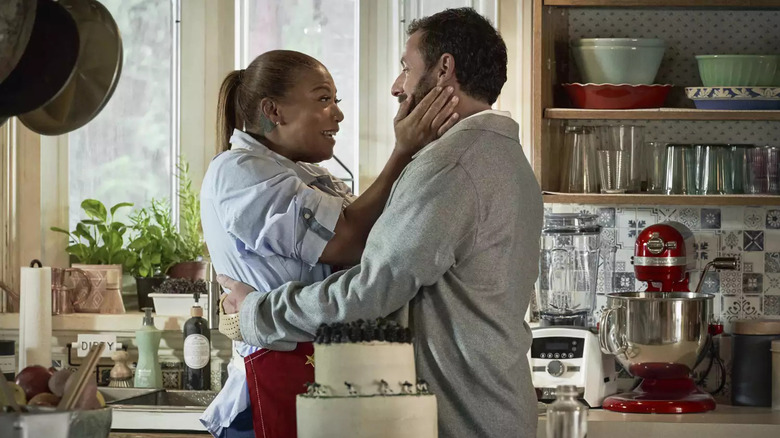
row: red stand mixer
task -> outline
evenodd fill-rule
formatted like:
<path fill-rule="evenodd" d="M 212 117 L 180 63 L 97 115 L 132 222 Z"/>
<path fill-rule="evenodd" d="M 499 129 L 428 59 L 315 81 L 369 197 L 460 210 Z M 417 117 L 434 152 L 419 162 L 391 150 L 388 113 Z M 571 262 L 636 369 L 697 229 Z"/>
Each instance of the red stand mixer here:
<path fill-rule="evenodd" d="M 636 240 L 633 261 L 636 278 L 647 283 L 647 291 L 610 294 L 606 311 L 602 314 L 599 335 L 603 353 L 614 354 L 618 360 L 633 376 L 643 378 L 642 382 L 633 391 L 608 397 L 603 401 L 603 408 L 613 411 L 636 413 L 684 413 L 703 412 L 715 409 L 715 401 L 711 395 L 697 388 L 690 374 L 709 346 L 711 335 L 720 334 L 710 326 L 713 295 L 699 293 L 703 280 L 694 294 L 689 291 L 689 272 L 696 268 L 693 234 L 686 226 L 676 222 L 666 222 L 650 226 L 641 231 Z M 736 269 L 736 258 L 716 258 L 706 266 L 701 275 L 702 280 L 709 268 Z"/>

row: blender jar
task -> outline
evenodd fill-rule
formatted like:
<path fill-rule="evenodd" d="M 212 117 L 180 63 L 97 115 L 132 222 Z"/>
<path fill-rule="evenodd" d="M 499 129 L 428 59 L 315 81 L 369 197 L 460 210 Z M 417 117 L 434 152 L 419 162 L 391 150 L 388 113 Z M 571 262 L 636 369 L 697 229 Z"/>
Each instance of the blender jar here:
<path fill-rule="evenodd" d="M 598 215 L 571 213 L 551 213 L 545 215 L 541 239 L 540 274 L 537 289 L 537 294 L 541 326 L 574 326 L 589 327 L 593 325 L 592 315 L 595 305 L 597 274 L 599 262 L 600 238 L 601 226 L 597 224 Z"/>

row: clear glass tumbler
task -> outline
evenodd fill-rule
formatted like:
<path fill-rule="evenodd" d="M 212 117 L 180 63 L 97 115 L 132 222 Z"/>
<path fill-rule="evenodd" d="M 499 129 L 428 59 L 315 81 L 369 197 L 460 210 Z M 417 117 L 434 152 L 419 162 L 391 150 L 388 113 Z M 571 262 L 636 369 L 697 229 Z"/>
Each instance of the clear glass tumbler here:
<path fill-rule="evenodd" d="M 666 142 L 646 142 L 644 147 L 645 159 L 644 158 L 646 179 L 645 191 L 649 193 L 663 193 L 665 181 L 666 165 Z"/>
<path fill-rule="evenodd" d="M 694 146 L 689 144 L 669 144 L 666 148 L 667 155 L 666 162 L 666 172 L 664 194 L 697 194 L 696 181 L 696 159 Z"/>
<path fill-rule="evenodd" d="M 630 153 L 625 151 L 617 150 L 602 150 L 597 151 L 598 157 L 598 165 L 601 184 L 601 193 L 614 194 L 626 193 L 629 187 L 630 164 Z"/>
<path fill-rule="evenodd" d="M 598 178 L 595 151 L 595 146 L 592 140 L 592 127 L 586 126 L 566 126 L 564 132 L 563 161 L 560 177 L 560 190 L 569 193 L 598 193 Z"/>
<path fill-rule="evenodd" d="M 768 159 L 768 148 L 762 147 L 754 147 L 748 149 L 746 154 L 747 162 L 747 178 L 746 193 L 751 194 L 765 194 L 769 193 L 769 182 L 767 169 Z"/>
<path fill-rule="evenodd" d="M 643 151 L 644 141 L 644 127 L 635 125 L 617 125 L 613 126 L 604 127 L 604 140 L 598 149 L 603 150 L 616 150 L 624 152 L 628 168 L 628 184 L 627 191 L 632 192 L 640 192 L 642 181 L 645 181 L 645 167 L 642 161 L 644 157 Z"/>
<path fill-rule="evenodd" d="M 697 185 L 698 193 L 702 195 L 725 194 L 732 193 L 731 185 L 727 184 L 730 179 L 732 162 L 731 158 L 730 149 L 725 145 L 702 145 L 698 155 L 699 161 L 697 164 Z"/>
<path fill-rule="evenodd" d="M 730 175 L 727 175 L 728 179 L 727 186 L 730 186 L 730 193 L 737 194 L 742 194 L 746 192 L 746 188 L 748 184 L 747 179 L 748 172 L 747 165 L 748 161 L 747 156 L 747 150 L 755 146 L 751 144 L 729 144 L 730 154 L 730 158 L 732 162 Z"/>

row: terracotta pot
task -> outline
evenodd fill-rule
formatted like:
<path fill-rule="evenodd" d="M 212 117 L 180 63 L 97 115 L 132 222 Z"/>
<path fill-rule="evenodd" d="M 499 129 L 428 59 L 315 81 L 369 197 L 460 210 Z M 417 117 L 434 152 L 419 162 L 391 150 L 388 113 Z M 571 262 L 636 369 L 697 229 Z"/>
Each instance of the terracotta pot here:
<path fill-rule="evenodd" d="M 168 269 L 167 275 L 172 278 L 187 278 L 193 280 L 201 279 L 204 280 L 209 280 L 209 272 L 211 268 L 210 263 L 205 261 L 189 261 L 175 264 Z"/>

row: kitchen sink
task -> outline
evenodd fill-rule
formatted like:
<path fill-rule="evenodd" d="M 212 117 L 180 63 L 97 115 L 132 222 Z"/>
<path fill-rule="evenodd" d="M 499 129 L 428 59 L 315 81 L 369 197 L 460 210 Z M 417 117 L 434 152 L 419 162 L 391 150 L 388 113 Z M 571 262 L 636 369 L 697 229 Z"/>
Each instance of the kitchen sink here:
<path fill-rule="evenodd" d="M 218 392 L 210 391 L 178 390 L 162 389 L 124 388 L 100 388 L 101 393 L 103 393 L 106 403 L 116 409 L 122 409 L 146 407 L 152 407 L 158 409 L 184 410 L 203 411 L 212 401 Z"/>

